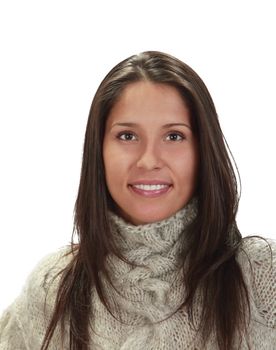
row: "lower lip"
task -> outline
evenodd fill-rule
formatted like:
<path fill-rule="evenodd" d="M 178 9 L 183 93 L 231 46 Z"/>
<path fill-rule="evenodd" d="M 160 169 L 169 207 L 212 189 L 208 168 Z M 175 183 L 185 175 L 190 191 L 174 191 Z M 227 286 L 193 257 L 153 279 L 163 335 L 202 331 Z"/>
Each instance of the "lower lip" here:
<path fill-rule="evenodd" d="M 163 195 L 167 193 L 171 190 L 172 186 L 171 184 L 170 186 L 157 190 L 146 190 L 140 189 L 136 187 L 129 185 L 129 188 L 135 193 L 141 196 L 149 198 L 155 198 Z"/>

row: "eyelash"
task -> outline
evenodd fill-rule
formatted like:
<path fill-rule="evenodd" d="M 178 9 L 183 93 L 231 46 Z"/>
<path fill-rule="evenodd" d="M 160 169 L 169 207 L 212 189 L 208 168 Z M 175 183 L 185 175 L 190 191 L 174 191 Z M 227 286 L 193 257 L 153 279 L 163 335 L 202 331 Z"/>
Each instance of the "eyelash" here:
<path fill-rule="evenodd" d="M 175 136 L 182 138 L 179 140 L 180 139 L 176 140 L 169 140 L 172 141 L 182 141 L 186 139 L 185 135 L 179 132 L 170 132 L 167 136 L 173 135 L 177 135 Z"/>
<path fill-rule="evenodd" d="M 120 140 L 127 142 L 130 142 L 134 140 L 124 139 L 121 137 L 127 135 L 137 136 L 134 133 L 130 132 L 122 131 L 124 132 L 120 132 L 116 137 L 117 138 Z M 186 139 L 185 135 L 182 134 L 182 133 L 174 131 L 171 131 L 166 137 L 170 136 L 171 135 L 178 135 L 176 136 L 181 137 L 181 139 L 175 140 L 168 140 L 173 142 L 177 141 L 180 142 Z"/>
<path fill-rule="evenodd" d="M 120 132 L 116 137 L 120 140 L 129 142 L 127 141 L 134 141 L 132 140 L 128 140 L 120 138 L 124 135 L 133 135 L 135 134 L 131 132 L 127 132 L 123 131 L 125 132 Z"/>

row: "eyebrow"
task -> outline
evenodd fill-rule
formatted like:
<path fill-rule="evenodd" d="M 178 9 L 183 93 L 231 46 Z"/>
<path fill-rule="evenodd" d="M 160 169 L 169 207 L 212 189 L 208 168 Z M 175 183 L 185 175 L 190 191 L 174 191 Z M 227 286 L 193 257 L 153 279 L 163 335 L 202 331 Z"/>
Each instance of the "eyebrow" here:
<path fill-rule="evenodd" d="M 164 129 L 176 126 L 184 126 L 192 130 L 191 126 L 185 123 L 168 123 L 162 126 L 163 130 Z M 110 127 L 113 128 L 114 126 L 118 126 L 133 127 L 139 127 L 139 124 L 130 122 L 126 122 L 122 123 L 123 122 L 119 123 L 115 123 Z"/>

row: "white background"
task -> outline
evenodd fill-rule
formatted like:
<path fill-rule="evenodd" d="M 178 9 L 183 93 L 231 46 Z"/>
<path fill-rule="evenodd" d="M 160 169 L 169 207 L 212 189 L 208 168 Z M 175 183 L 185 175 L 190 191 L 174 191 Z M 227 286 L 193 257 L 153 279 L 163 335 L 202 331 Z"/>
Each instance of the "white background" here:
<path fill-rule="evenodd" d="M 20 291 L 27 276 L 39 260 L 46 254 L 69 242 L 72 230 L 73 208 L 77 193 L 85 128 L 91 101 L 98 85 L 108 71 L 122 59 L 145 50 L 157 50 L 167 52 L 181 59 L 195 69 L 205 82 L 210 91 L 216 105 L 224 133 L 238 165 L 242 181 L 242 194 L 238 216 L 238 223 L 243 235 L 258 234 L 276 239 L 275 205 L 276 189 L 275 183 L 276 115 L 275 97 L 276 67 L 275 39 L 276 27 L 274 1 L 190 1 L 163 1 L 159 0 L 137 1 L 67 1 L 16 1 L 0 1 L 0 159 L 1 163 L 0 198 L 1 227 L 0 232 L 0 311 L 13 301 Z"/>

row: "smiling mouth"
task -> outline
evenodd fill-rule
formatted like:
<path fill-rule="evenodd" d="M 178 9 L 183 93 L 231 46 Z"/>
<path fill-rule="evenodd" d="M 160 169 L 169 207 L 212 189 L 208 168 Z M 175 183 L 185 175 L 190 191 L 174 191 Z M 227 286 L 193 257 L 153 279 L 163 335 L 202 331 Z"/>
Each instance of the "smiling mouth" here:
<path fill-rule="evenodd" d="M 133 187 L 143 190 L 150 191 L 163 189 L 169 187 L 169 185 L 161 184 L 150 185 L 148 184 L 138 184 L 136 185 L 132 185 Z"/>
<path fill-rule="evenodd" d="M 165 184 L 156 184 L 152 185 L 146 184 L 137 184 L 133 185 L 129 185 L 129 187 L 134 193 L 144 197 L 151 198 L 153 198 L 158 197 L 167 193 L 171 190 L 172 186 L 173 185 Z"/>

